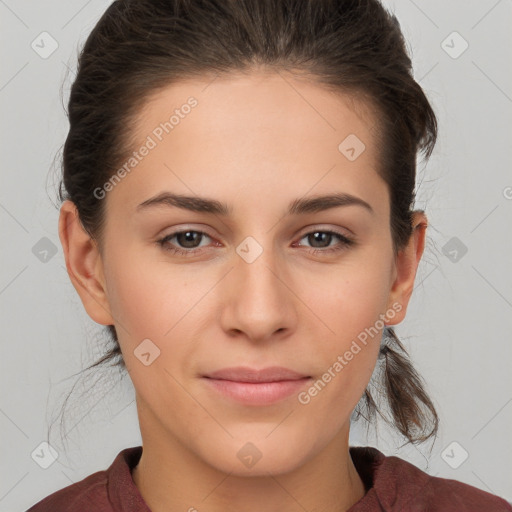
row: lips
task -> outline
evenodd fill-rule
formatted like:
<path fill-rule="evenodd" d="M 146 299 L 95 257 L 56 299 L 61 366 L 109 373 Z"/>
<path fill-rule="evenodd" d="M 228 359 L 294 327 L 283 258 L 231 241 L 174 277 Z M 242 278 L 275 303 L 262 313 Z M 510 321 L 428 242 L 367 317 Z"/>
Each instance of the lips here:
<path fill-rule="evenodd" d="M 258 370 L 247 367 L 235 367 L 227 368 L 212 372 L 204 376 L 209 378 L 239 382 L 255 383 L 289 381 L 303 379 L 310 376 L 303 374 L 301 374 L 285 367 L 274 366 Z"/>
<path fill-rule="evenodd" d="M 281 401 L 298 393 L 311 381 L 311 377 L 286 368 L 277 366 L 258 370 L 247 367 L 234 367 L 215 371 L 203 376 L 203 382 L 216 394 L 245 406 L 266 406 Z"/>

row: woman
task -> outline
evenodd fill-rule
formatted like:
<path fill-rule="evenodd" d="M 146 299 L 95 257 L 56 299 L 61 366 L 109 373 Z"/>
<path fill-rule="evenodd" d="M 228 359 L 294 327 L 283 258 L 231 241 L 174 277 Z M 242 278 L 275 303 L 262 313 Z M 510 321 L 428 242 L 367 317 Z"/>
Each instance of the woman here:
<path fill-rule="evenodd" d="M 425 212 L 413 209 L 417 152 L 430 156 L 438 134 L 435 115 L 420 86 L 414 81 L 399 24 L 376 0 L 207 0 L 120 0 L 109 7 L 86 41 L 69 101 L 70 130 L 64 147 L 62 204 L 59 227 L 68 273 L 91 319 L 108 327 L 115 345 L 98 363 L 112 360 L 128 371 L 134 386 L 143 446 L 123 449 L 110 467 L 51 495 L 28 510 L 35 512 L 66 510 L 124 511 L 317 510 L 328 512 L 394 510 L 512 510 L 505 500 L 463 483 L 430 476 L 409 463 L 370 447 L 348 447 L 350 418 L 362 405 L 374 416 L 376 407 L 368 386 L 378 360 L 384 362 L 384 387 L 396 428 L 410 442 L 421 442 L 437 435 L 438 415 L 392 328 L 404 319 L 425 243 L 427 220 Z"/>

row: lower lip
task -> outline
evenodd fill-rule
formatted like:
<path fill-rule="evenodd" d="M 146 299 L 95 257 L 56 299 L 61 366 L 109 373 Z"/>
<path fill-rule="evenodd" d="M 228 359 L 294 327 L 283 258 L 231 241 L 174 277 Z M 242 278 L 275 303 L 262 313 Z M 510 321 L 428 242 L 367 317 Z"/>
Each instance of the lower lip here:
<path fill-rule="evenodd" d="M 241 382 L 209 378 L 204 378 L 205 381 L 218 392 L 239 402 L 246 405 L 268 405 L 279 401 L 299 392 L 311 379 L 308 377 L 303 379 L 272 382 L 255 383 Z"/>

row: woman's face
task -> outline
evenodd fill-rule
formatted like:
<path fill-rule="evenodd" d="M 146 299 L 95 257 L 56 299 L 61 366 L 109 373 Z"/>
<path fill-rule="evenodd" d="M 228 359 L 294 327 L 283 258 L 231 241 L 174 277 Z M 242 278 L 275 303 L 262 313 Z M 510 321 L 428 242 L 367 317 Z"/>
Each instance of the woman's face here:
<path fill-rule="evenodd" d="M 416 267 L 402 272 L 393 256 L 388 188 L 377 172 L 379 157 L 373 132 L 374 118 L 347 97 L 335 96 L 319 86 L 276 74 L 255 73 L 205 82 L 191 81 L 173 85 L 155 95 L 140 114 L 135 129 L 134 158 L 104 190 L 107 208 L 103 250 L 94 263 L 97 286 L 80 294 L 91 317 L 101 324 L 115 324 L 126 365 L 134 385 L 143 441 L 182 448 L 221 471 L 251 475 L 290 471 L 348 436 L 350 415 L 369 382 L 378 354 L 383 326 L 397 323 L 403 319 Z M 239 384 L 205 377 L 225 368 L 246 367 L 258 370 L 277 366 L 287 368 L 306 378 L 292 382 Z M 194 198 L 151 201 L 166 194 Z M 338 196 L 337 200 L 312 201 L 322 196 Z"/>

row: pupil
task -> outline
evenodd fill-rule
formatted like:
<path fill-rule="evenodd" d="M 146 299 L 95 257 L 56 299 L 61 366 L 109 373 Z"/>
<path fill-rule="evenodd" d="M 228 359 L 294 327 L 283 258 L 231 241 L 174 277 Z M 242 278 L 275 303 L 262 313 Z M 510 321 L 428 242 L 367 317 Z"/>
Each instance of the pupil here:
<path fill-rule="evenodd" d="M 331 235 L 327 233 L 319 232 L 317 232 L 312 235 L 314 240 L 317 241 L 322 241 L 321 239 L 325 237 L 327 238 L 327 244 L 322 245 L 322 247 L 328 246 L 329 244 Z"/>
<path fill-rule="evenodd" d="M 194 239 L 196 239 L 199 234 L 199 233 L 191 231 L 187 231 L 189 232 L 183 232 L 177 236 L 181 237 L 179 241 L 181 245 L 185 246 L 186 247 L 194 247 Z M 182 240 L 184 240 L 184 243 L 182 243 Z"/>

